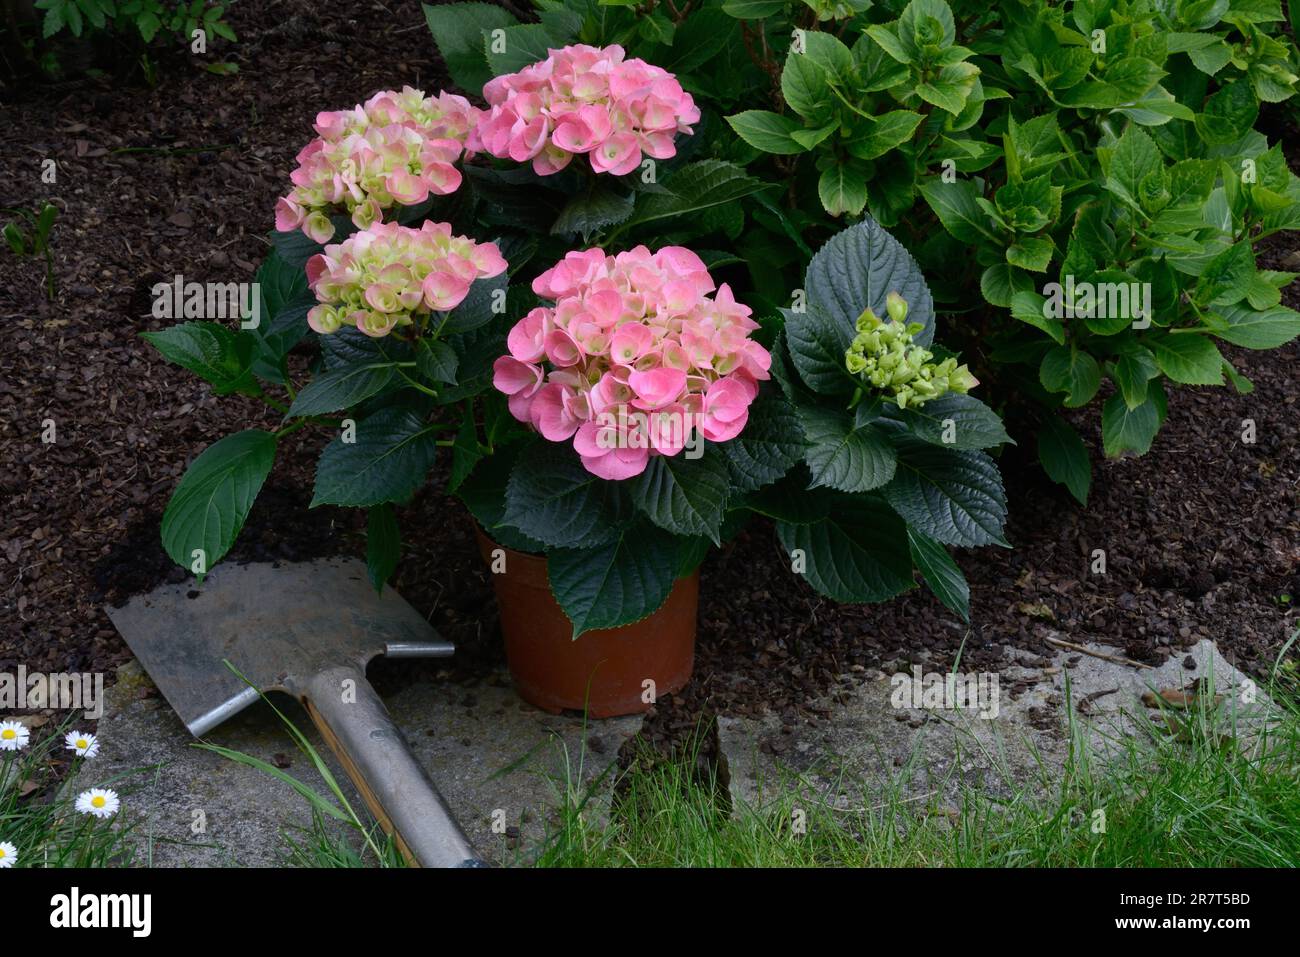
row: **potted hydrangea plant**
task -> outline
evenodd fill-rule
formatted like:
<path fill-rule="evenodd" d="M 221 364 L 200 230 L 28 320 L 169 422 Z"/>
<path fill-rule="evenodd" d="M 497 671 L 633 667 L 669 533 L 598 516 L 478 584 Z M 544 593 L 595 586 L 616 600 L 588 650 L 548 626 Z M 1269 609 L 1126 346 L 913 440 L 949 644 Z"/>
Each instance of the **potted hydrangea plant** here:
<path fill-rule="evenodd" d="M 609 47 L 574 44 L 486 82 L 484 111 L 452 93 L 382 92 L 350 110 L 322 113 L 277 211 L 273 251 L 259 270 L 261 324 L 249 329 L 195 321 L 145 335 L 165 356 L 209 380 L 215 392 L 255 395 L 285 414 L 279 430 L 249 429 L 220 440 L 197 456 L 171 498 L 162 523 L 163 544 L 173 559 L 202 576 L 231 547 L 286 433 L 312 424 L 332 436 L 320 455 L 313 503 L 368 509 L 368 565 L 379 589 L 401 560 L 395 512 L 425 484 L 439 452 L 450 456 L 447 485 L 473 513 L 497 588 L 508 658 L 521 694 L 545 708 L 586 707 L 596 716 L 632 712 L 687 681 L 692 667 L 700 561 L 753 514 L 771 518 L 794 569 L 838 601 L 880 601 L 913 586 L 915 564 L 944 603 L 966 615 L 965 582 L 943 546 L 1001 543 L 1005 504 L 996 468 L 982 450 L 1007 439 L 994 413 L 966 394 L 975 380 L 934 346 L 930 296 L 911 257 L 872 221 L 844 231 L 812 259 L 798 304 L 765 328 L 717 271 L 739 261 L 726 247 L 732 230 L 701 214 L 768 188 L 722 158 L 692 158 L 699 110 L 671 73 Z M 303 339 L 315 347 L 306 380 L 287 357 Z"/>
<path fill-rule="evenodd" d="M 495 361 L 493 386 L 508 397 L 509 413 L 532 433 L 500 464 L 472 477 L 462 494 L 489 536 L 514 549 L 507 554 L 485 539 L 484 551 L 500 560 L 496 582 L 510 668 L 524 697 L 549 708 L 588 708 L 595 716 L 638 710 L 659 694 L 678 689 L 688 680 L 693 660 L 699 558 L 707 544 L 721 541 L 730 481 L 719 446 L 741 434 L 762 380 L 769 378 L 770 354 L 749 335 L 760 327 L 725 283 L 717 287 L 700 257 L 685 247 L 638 248 L 612 256 L 599 249 L 572 252 L 533 281 L 533 291 L 549 303 L 526 313 L 508 333 L 508 353 Z M 508 468 L 504 486 L 490 484 Z"/>

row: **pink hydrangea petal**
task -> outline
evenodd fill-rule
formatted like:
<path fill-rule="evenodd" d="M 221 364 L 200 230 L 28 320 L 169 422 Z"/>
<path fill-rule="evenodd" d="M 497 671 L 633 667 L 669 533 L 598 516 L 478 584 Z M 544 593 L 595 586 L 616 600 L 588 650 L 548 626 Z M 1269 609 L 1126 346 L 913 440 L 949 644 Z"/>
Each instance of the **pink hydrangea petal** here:
<path fill-rule="evenodd" d="M 287 198 L 281 198 L 277 200 L 275 211 L 275 230 L 285 232 L 295 230 L 300 226 L 305 214 L 300 206 Z"/>
<path fill-rule="evenodd" d="M 508 397 L 507 402 L 508 408 L 514 418 L 521 423 L 531 424 L 531 405 L 534 400 L 536 392 L 530 393 L 526 391 L 520 391 Z"/>
<path fill-rule="evenodd" d="M 432 273 L 425 278 L 422 286 L 426 303 L 432 310 L 446 311 L 454 308 L 462 302 L 470 287 L 470 282 L 449 274 L 450 273 Z"/>
<path fill-rule="evenodd" d="M 539 390 L 530 409 L 530 414 L 539 432 L 549 441 L 563 441 L 572 437 L 582 423 L 569 412 L 566 402 L 566 391 L 564 387 L 554 383 L 548 383 Z"/>
<path fill-rule="evenodd" d="M 545 335 L 544 345 L 547 358 L 556 366 L 563 367 L 574 365 L 582 359 L 583 353 L 581 348 L 573 337 L 566 331 L 559 329 L 553 329 Z"/>
<path fill-rule="evenodd" d="M 719 443 L 729 441 L 739 435 L 743 430 L 748 418 L 748 410 L 742 416 L 731 422 L 724 423 L 713 420 L 706 416 L 700 427 L 701 434 L 710 441 Z"/>
<path fill-rule="evenodd" d="M 640 474 L 644 471 L 648 464 L 650 454 L 648 449 L 616 449 L 600 456 L 580 456 L 582 463 L 587 470 L 598 477 L 613 481 L 622 481 Z"/>
<path fill-rule="evenodd" d="M 644 408 L 656 408 L 676 399 L 686 386 L 686 374 L 679 370 L 668 368 L 660 368 L 650 371 L 633 371 L 628 378 L 628 383 L 637 396 L 637 404 Z"/>
<path fill-rule="evenodd" d="M 537 391 L 543 379 L 544 374 L 541 367 L 509 356 L 503 356 L 495 360 L 493 367 L 493 386 L 502 393 L 511 396 L 523 392 L 531 395 Z"/>

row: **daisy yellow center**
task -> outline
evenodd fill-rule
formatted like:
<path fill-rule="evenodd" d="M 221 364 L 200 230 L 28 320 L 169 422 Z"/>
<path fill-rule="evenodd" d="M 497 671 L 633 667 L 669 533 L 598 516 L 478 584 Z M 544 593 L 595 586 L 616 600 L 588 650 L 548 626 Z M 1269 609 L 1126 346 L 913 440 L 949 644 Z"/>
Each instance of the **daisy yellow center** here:
<path fill-rule="evenodd" d="M 10 728 L 7 728 L 0 732 L 0 737 L 2 737 L 6 740 L 11 740 L 17 737 L 16 731 Z"/>
<path fill-rule="evenodd" d="M 84 749 L 88 747 L 88 742 L 83 738 L 76 740 L 76 747 L 80 749 Z"/>
<path fill-rule="evenodd" d="M 0 858 L 3 858 L 7 856 L 7 854 L 5 850 L 1 847 L 0 848 Z"/>
<path fill-rule="evenodd" d="M 91 798 L 91 805 L 98 808 L 102 808 L 106 805 L 105 797 L 97 795 Z"/>

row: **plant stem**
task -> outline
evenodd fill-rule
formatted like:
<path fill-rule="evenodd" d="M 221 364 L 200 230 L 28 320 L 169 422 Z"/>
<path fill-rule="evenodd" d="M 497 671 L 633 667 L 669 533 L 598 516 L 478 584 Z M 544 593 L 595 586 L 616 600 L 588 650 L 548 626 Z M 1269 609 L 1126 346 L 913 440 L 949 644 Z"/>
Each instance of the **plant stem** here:
<path fill-rule="evenodd" d="M 275 434 L 276 438 L 281 438 L 312 423 L 310 418 L 305 417 L 293 423 L 278 430 Z"/>
<path fill-rule="evenodd" d="M 400 364 L 397 368 L 398 373 L 410 386 L 435 398 L 439 397 L 438 392 L 425 386 L 421 383 L 413 379 L 404 372 Z"/>

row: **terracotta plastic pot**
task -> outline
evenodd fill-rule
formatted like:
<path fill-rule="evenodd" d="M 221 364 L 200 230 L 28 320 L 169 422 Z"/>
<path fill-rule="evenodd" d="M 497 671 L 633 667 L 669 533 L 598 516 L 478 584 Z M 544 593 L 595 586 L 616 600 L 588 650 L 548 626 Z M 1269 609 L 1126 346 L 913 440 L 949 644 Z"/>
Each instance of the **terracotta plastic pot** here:
<path fill-rule="evenodd" d="M 505 557 L 505 572 L 492 574 L 509 668 L 518 694 L 532 705 L 554 713 L 567 709 L 585 711 L 593 717 L 603 718 L 644 712 L 652 702 L 645 683 L 652 680 L 655 697 L 681 689 L 689 679 L 693 670 L 698 605 L 699 571 L 677 581 L 663 606 L 647 618 L 622 627 L 585 632 L 576 640 L 572 638 L 572 624 L 555 599 L 548 583 L 546 559 L 498 546 L 479 530 L 477 536 L 481 554 L 491 567 L 493 550 L 501 547 Z"/>

